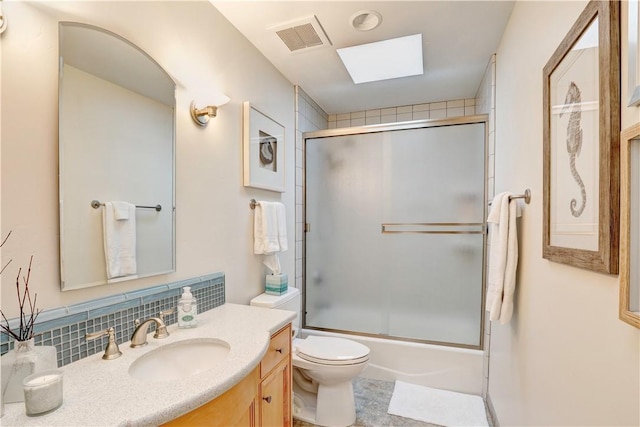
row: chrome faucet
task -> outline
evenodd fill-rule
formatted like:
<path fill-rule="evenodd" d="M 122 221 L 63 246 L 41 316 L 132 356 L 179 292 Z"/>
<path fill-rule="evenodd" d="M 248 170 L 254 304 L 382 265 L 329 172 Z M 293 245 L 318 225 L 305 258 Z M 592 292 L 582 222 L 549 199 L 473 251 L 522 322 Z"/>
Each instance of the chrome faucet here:
<path fill-rule="evenodd" d="M 136 327 L 132 335 L 130 347 L 140 347 L 147 344 L 147 338 L 148 328 L 152 323 L 156 323 L 156 329 L 153 337 L 157 339 L 163 339 L 168 337 L 169 333 L 164 322 L 164 316 L 171 314 L 174 309 L 166 310 L 159 313 L 158 317 L 153 317 L 141 322 L 138 318 L 134 322 Z"/>

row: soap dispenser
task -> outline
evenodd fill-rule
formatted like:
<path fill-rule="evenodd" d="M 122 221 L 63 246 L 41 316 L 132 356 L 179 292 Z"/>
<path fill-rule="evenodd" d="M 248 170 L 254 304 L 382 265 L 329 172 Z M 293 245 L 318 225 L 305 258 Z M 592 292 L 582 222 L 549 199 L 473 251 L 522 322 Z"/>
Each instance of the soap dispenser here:
<path fill-rule="evenodd" d="M 190 287 L 186 286 L 183 289 L 183 293 L 178 302 L 177 308 L 178 318 L 178 328 L 192 328 L 197 326 L 197 321 L 196 317 L 197 313 L 197 305 L 196 298 L 190 293 Z"/>

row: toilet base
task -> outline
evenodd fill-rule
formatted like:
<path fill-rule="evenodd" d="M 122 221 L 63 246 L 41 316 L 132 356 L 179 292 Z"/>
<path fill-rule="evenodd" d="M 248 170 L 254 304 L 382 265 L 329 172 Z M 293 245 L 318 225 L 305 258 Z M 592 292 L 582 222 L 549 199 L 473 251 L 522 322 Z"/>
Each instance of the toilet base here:
<path fill-rule="evenodd" d="M 351 380 L 329 385 L 319 385 L 317 394 L 301 388 L 294 379 L 294 392 L 292 410 L 292 414 L 294 418 L 313 424 L 326 427 L 346 427 L 352 425 L 356 419 L 355 402 Z M 294 368 L 294 376 L 301 374 L 296 372 L 296 368 Z"/>
<path fill-rule="evenodd" d="M 307 398 L 307 399 L 302 398 L 299 393 L 294 392 L 293 397 L 293 418 L 312 424 L 315 424 L 316 406 L 315 398 L 311 399 Z"/>

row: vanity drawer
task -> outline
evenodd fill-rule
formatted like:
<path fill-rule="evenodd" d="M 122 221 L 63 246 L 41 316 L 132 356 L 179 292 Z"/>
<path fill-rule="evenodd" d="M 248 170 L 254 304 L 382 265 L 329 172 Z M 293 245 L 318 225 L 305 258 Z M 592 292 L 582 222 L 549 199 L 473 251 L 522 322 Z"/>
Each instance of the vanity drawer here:
<path fill-rule="evenodd" d="M 261 378 L 263 378 L 277 365 L 282 361 L 289 358 L 292 337 L 291 336 L 291 325 L 289 324 L 272 336 L 267 352 L 261 362 Z"/>

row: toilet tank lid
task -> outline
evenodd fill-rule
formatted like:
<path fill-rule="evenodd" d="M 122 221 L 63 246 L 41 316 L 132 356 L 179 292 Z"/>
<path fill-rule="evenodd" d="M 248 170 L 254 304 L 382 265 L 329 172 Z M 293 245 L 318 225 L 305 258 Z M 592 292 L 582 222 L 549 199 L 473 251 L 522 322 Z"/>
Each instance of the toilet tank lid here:
<path fill-rule="evenodd" d="M 276 308 L 296 297 L 299 295 L 299 290 L 294 287 L 288 287 L 287 292 L 281 295 L 271 295 L 264 293 L 259 295 L 255 297 L 250 301 L 250 305 L 253 306 L 268 308 Z"/>

